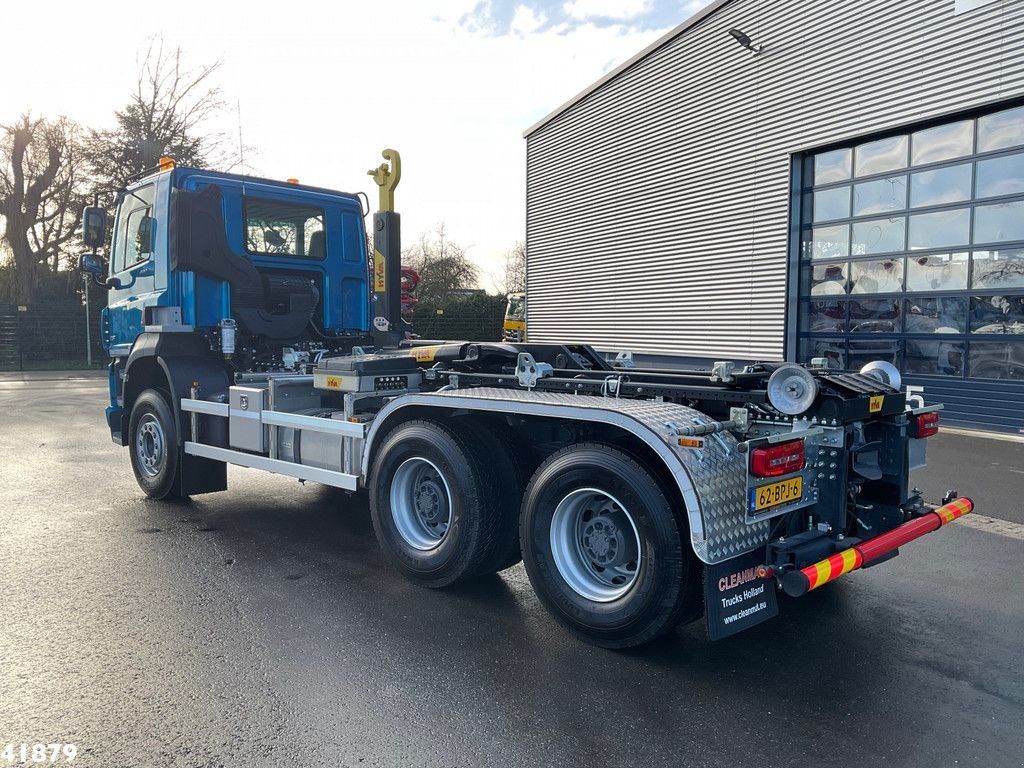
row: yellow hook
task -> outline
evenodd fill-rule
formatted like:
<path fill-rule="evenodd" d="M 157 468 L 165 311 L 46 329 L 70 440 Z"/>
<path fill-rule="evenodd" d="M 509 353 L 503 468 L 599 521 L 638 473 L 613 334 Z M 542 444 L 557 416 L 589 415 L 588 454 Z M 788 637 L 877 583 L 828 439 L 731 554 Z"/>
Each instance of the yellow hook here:
<path fill-rule="evenodd" d="M 399 152 L 389 148 L 383 150 L 382 155 L 387 162 L 383 163 L 377 168 L 371 169 L 367 172 L 379 187 L 379 211 L 394 211 L 394 190 L 397 186 L 401 177 L 401 164 Z"/>

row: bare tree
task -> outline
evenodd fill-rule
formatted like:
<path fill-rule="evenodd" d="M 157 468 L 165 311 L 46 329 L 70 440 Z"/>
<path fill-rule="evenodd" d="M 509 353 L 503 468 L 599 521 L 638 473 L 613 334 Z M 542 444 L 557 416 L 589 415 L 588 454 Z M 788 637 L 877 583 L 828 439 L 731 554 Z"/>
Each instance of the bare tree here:
<path fill-rule="evenodd" d="M 505 262 L 502 292 L 506 294 L 523 293 L 526 289 L 526 250 L 524 241 L 517 241 L 505 254 Z"/>
<path fill-rule="evenodd" d="M 34 297 L 38 274 L 41 269 L 58 270 L 65 245 L 74 239 L 84 200 L 81 190 L 83 159 L 80 130 L 76 124 L 63 117 L 50 121 L 25 114 L 14 125 L 0 127 L 0 214 L 3 218 L 3 240 L 12 255 L 15 267 L 17 296 L 20 303 L 30 304 Z"/>
<path fill-rule="evenodd" d="M 405 250 L 403 254 L 403 263 L 418 272 L 420 280 L 416 292 L 417 299 L 423 303 L 431 303 L 443 300 L 455 293 L 478 287 L 479 269 L 468 257 L 466 249 L 448 238 L 445 225 L 441 223 L 434 232 L 424 234 L 417 245 Z"/>
<path fill-rule="evenodd" d="M 109 188 L 120 188 L 131 177 L 146 169 L 155 167 L 161 157 L 168 156 L 185 165 L 208 167 L 220 164 L 224 157 L 225 136 L 205 131 L 207 122 L 224 108 L 219 89 L 211 85 L 211 76 L 222 66 L 220 61 L 194 69 L 185 66 L 181 47 L 165 52 L 163 40 L 158 38 L 151 42 L 141 62 L 135 90 L 125 108 L 115 112 L 115 128 L 91 132 L 90 153 L 94 175 Z"/>

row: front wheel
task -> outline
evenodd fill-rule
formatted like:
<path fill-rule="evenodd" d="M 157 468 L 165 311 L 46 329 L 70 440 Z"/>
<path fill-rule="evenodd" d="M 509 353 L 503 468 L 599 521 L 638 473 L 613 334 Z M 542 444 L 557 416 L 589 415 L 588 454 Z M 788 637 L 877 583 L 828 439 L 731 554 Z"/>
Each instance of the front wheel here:
<path fill-rule="evenodd" d="M 667 631 L 694 608 L 699 598 L 699 578 L 692 557 L 683 544 L 675 512 L 656 478 L 645 466 L 619 450 L 602 444 L 585 444 L 568 447 L 551 456 L 536 471 L 525 493 L 521 523 L 521 539 L 524 563 L 534 591 L 557 620 L 588 642 L 608 648 L 622 648 L 642 644 Z"/>
<path fill-rule="evenodd" d="M 446 587 L 476 576 L 505 553 L 504 543 L 501 486 L 487 458 L 474 451 L 464 435 L 437 422 L 419 420 L 400 424 L 382 440 L 369 487 L 371 516 L 376 535 L 385 555 L 406 578 L 424 587 Z"/>
<path fill-rule="evenodd" d="M 176 424 L 166 394 L 160 390 L 148 389 L 140 394 L 133 405 L 129 421 L 130 453 L 132 466 L 137 482 L 148 497 L 159 499 L 172 499 L 181 497 L 181 463 Z"/>

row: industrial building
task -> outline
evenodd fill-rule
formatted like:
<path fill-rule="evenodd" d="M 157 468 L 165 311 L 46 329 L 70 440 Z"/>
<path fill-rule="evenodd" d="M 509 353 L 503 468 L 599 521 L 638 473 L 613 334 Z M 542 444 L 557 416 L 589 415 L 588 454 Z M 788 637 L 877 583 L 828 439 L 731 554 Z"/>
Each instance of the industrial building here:
<path fill-rule="evenodd" d="M 603 350 L 649 355 L 683 355 L 698 361 L 828 358 L 837 367 L 854 368 L 884 358 L 900 367 L 908 384 L 925 387 L 926 400 L 946 402 L 945 422 L 982 429 L 1024 433 L 1024 2 L 1017 0 L 717 0 L 527 130 L 527 322 L 530 341 L 586 340 Z"/>

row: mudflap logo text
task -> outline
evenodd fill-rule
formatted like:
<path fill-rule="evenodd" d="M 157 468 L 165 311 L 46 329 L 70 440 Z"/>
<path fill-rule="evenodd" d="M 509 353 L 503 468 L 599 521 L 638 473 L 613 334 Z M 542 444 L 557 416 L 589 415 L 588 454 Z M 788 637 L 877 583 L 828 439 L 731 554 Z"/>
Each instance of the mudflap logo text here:
<path fill-rule="evenodd" d="M 723 592 L 728 591 L 758 578 L 757 568 L 748 568 L 741 571 L 724 576 L 718 580 L 718 591 Z"/>

